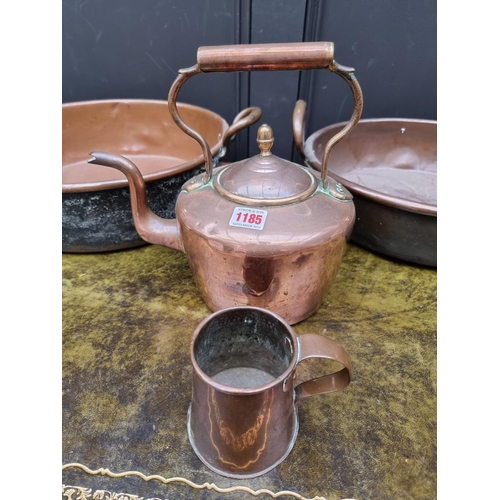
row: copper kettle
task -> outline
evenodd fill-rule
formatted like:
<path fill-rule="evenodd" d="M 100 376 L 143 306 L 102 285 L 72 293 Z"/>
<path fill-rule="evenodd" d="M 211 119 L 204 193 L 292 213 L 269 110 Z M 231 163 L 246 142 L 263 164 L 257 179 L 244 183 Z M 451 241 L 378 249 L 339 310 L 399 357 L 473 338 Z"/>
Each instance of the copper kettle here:
<path fill-rule="evenodd" d="M 351 68 L 342 67 L 333 60 L 333 42 L 295 43 L 200 47 L 197 54 L 197 64 L 191 68 L 181 69 L 169 92 L 168 100 L 169 110 L 177 126 L 200 143 L 205 161 L 205 173 L 194 177 L 184 184 L 176 203 L 176 219 L 166 220 L 155 215 L 148 206 L 145 183 L 138 168 L 126 157 L 94 151 L 89 162 L 115 168 L 124 173 L 129 181 L 133 216 L 137 231 L 145 241 L 185 251 L 198 287 L 207 306 L 213 311 L 228 307 L 245 305 L 266 308 L 276 313 L 292 325 L 306 318 L 319 308 L 335 278 L 354 224 L 355 212 L 352 196 L 343 186 L 327 176 L 328 159 L 332 148 L 352 130 L 360 119 L 362 108 L 362 92 Z M 328 68 L 348 82 L 354 98 L 354 110 L 351 118 L 344 128 L 326 144 L 320 173 L 274 156 L 271 151 L 274 140 L 271 127 L 263 125 L 258 129 L 257 140 L 261 152 L 257 156 L 213 169 L 211 152 L 206 140 L 182 120 L 177 109 L 176 100 L 181 87 L 190 77 L 199 73 L 258 70 L 295 70 Z"/>

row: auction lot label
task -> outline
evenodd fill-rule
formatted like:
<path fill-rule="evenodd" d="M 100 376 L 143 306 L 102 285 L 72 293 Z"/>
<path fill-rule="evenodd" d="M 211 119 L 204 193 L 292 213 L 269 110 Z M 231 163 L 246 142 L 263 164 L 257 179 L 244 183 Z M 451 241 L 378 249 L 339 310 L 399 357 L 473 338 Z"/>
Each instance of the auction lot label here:
<path fill-rule="evenodd" d="M 264 210 L 242 207 L 236 207 L 234 210 L 231 218 L 229 224 L 231 226 L 241 227 L 258 230 L 263 230 L 268 212 Z"/>

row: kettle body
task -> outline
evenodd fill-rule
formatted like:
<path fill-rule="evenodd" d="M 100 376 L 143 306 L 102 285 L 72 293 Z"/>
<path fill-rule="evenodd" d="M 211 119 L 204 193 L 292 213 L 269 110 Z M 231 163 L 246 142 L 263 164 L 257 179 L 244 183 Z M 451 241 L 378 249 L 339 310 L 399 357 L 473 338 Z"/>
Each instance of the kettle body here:
<path fill-rule="evenodd" d="M 340 267 L 355 220 L 355 208 L 351 198 L 340 200 L 320 188 L 306 200 L 288 205 L 268 206 L 248 206 L 217 195 L 214 190 L 201 187 L 193 190 L 193 185 L 202 186 L 202 173 L 186 184 L 178 197 L 176 209 L 181 238 L 193 274 L 204 301 L 212 311 L 234 306 L 246 305 L 267 308 L 278 314 L 291 324 L 301 321 L 309 316 L 319 308 L 330 288 Z M 214 169 L 214 176 L 218 176 L 225 167 Z"/>

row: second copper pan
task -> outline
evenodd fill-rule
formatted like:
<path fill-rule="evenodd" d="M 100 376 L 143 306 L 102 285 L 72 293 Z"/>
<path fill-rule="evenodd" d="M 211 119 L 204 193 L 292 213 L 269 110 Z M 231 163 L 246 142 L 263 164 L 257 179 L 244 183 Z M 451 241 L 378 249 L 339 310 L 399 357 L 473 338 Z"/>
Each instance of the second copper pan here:
<path fill-rule="evenodd" d="M 373 251 L 405 261 L 433 267 L 437 266 L 437 122 L 430 120 L 385 118 L 360 120 L 352 133 L 339 143 L 330 157 L 328 167 L 329 174 L 353 193 L 356 210 L 356 218 L 351 240 Z M 294 136 L 297 148 L 309 166 L 317 170 L 320 166 L 325 144 L 343 127 L 344 123 L 333 124 L 314 133 L 303 143 L 303 127 L 305 103 L 298 101 L 294 116 Z"/>

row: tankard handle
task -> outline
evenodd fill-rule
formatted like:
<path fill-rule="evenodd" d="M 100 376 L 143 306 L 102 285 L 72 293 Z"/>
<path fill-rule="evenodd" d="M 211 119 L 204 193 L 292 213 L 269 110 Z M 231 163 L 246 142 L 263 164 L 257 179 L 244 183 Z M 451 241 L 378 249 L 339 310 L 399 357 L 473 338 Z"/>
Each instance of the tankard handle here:
<path fill-rule="evenodd" d="M 252 44 L 210 46 L 200 47 L 197 52 L 197 64 L 189 68 L 179 70 L 179 75 L 171 86 L 168 97 L 169 110 L 175 123 L 187 134 L 198 142 L 202 149 L 205 162 L 205 170 L 204 183 L 208 183 L 212 177 L 213 161 L 208 143 L 204 137 L 196 131 L 190 128 L 181 118 L 176 105 L 177 98 L 181 87 L 190 77 L 200 73 L 246 71 L 261 70 L 291 70 L 328 69 L 342 77 L 349 84 L 354 100 L 354 108 L 351 118 L 342 130 L 338 133 L 326 144 L 322 163 L 321 176 L 323 187 L 326 188 L 328 159 L 333 146 L 342 140 L 354 127 L 360 119 L 363 106 L 363 98 L 360 86 L 354 74 L 354 69 L 337 64 L 334 60 L 334 42 L 299 42 L 298 43 Z"/>
<path fill-rule="evenodd" d="M 295 386 L 295 402 L 314 395 L 329 393 L 341 390 L 348 386 L 352 377 L 352 371 L 350 358 L 348 354 L 341 345 L 329 338 L 318 334 L 305 334 L 298 337 L 299 351 L 298 363 L 299 362 L 309 358 L 323 358 L 332 360 L 341 363 L 345 368 L 332 374 L 309 380 Z"/>

